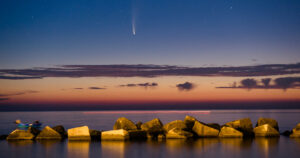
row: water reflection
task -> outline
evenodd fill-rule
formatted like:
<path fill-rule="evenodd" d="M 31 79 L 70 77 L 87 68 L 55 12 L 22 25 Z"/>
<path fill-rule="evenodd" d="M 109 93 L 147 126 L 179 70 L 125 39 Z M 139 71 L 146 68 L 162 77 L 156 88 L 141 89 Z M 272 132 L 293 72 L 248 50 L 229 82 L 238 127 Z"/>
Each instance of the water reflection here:
<path fill-rule="evenodd" d="M 41 144 L 41 145 L 47 149 L 48 149 L 54 146 L 54 145 L 59 143 L 63 141 L 60 140 L 36 140 L 37 142 Z"/>
<path fill-rule="evenodd" d="M 68 152 L 68 157 L 71 158 L 77 158 L 75 157 L 82 158 L 88 158 L 89 156 L 90 141 L 68 141 L 68 146 L 67 144 Z"/>
<path fill-rule="evenodd" d="M 277 147 L 278 147 L 279 139 L 279 137 L 271 137 L 267 138 L 263 137 L 258 137 L 254 139 L 256 140 L 255 141 L 258 146 L 260 151 L 262 151 L 265 157 L 269 157 L 270 155 L 268 154 L 272 151 L 277 151 L 272 149 L 272 148 Z"/>
<path fill-rule="evenodd" d="M 108 157 L 113 158 L 115 157 L 120 158 L 124 158 L 125 156 L 125 149 L 127 145 L 128 147 L 129 143 L 130 142 L 124 141 L 102 141 L 101 144 L 102 153 L 102 157 Z"/>
<path fill-rule="evenodd" d="M 33 144 L 35 142 L 32 140 L 7 140 L 8 144 L 9 144 L 16 147 L 21 146 L 29 146 Z"/>
<path fill-rule="evenodd" d="M 219 139 L 221 144 L 233 150 L 238 150 L 247 148 L 251 148 L 251 147 L 253 140 L 254 139 L 250 139 L 236 138 L 223 138 Z"/>

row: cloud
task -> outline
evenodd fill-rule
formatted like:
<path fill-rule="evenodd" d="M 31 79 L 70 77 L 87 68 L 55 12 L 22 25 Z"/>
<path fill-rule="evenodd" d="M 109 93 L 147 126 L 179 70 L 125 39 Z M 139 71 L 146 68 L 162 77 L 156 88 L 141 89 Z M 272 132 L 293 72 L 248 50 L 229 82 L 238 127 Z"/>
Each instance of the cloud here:
<path fill-rule="evenodd" d="M 56 67 L 37 68 L 23 69 L 0 69 L 0 79 L 20 80 L 25 79 L 41 79 L 47 77 L 146 77 L 169 76 L 221 76 L 244 77 L 266 76 L 275 75 L 300 74 L 300 63 L 296 64 L 272 64 L 268 65 L 246 66 L 242 66 L 232 67 L 228 66 L 218 67 L 186 67 L 182 66 L 160 65 L 64 65 Z"/>
<path fill-rule="evenodd" d="M 83 90 L 83 88 L 74 88 L 72 89 L 79 90 Z"/>
<path fill-rule="evenodd" d="M 0 98 L 0 101 L 4 101 L 9 100 L 9 98 Z"/>
<path fill-rule="evenodd" d="M 241 81 L 242 87 L 250 89 L 256 87 L 257 85 L 257 81 L 255 79 L 251 79 L 247 78 L 249 79 L 245 79 Z"/>
<path fill-rule="evenodd" d="M 184 91 L 189 91 L 195 88 L 195 84 L 188 82 L 184 82 L 186 83 L 178 84 L 175 86 L 179 89 L 177 90 Z"/>
<path fill-rule="evenodd" d="M 152 83 L 147 82 L 145 83 L 133 84 L 119 85 L 122 87 L 146 87 L 144 88 L 150 87 L 154 87 L 158 86 L 158 84 L 154 82 Z"/>
<path fill-rule="evenodd" d="M 89 89 L 94 90 L 102 90 L 107 88 L 95 87 L 89 87 Z"/>
<path fill-rule="evenodd" d="M 258 80 L 254 79 L 247 78 L 240 81 L 241 85 L 237 86 L 238 85 L 234 84 L 231 86 L 215 87 L 218 88 L 233 88 L 258 89 L 283 89 L 285 90 L 291 88 L 300 88 L 300 77 L 282 77 L 274 79 L 274 83 L 272 85 L 271 83 L 272 79 L 270 78 L 264 78 L 259 82 Z"/>
<path fill-rule="evenodd" d="M 284 77 L 282 78 L 278 78 L 274 80 L 275 83 L 277 87 L 284 89 L 299 87 L 300 85 L 300 77 Z"/>
<path fill-rule="evenodd" d="M 11 96 L 22 95 L 30 93 L 37 93 L 40 91 L 26 90 L 28 91 L 23 91 L 11 93 L 8 93 L 0 94 L 0 97 L 7 97 Z"/>

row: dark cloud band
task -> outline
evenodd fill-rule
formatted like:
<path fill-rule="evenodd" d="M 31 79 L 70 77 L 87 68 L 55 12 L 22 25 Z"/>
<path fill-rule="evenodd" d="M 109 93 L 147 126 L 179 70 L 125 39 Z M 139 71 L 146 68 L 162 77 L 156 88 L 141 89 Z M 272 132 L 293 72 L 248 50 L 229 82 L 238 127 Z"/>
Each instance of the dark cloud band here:
<path fill-rule="evenodd" d="M 300 63 L 295 64 L 280 64 L 264 65 L 250 66 L 228 67 L 187 67 L 181 66 L 159 65 L 64 65 L 59 67 L 49 68 L 42 68 L 20 69 L 0 69 L 0 79 L 9 79 L 13 80 L 30 79 L 39 79 L 47 77 L 146 77 L 169 76 L 222 76 L 243 77 L 266 76 L 275 75 L 298 74 L 300 73 Z"/>

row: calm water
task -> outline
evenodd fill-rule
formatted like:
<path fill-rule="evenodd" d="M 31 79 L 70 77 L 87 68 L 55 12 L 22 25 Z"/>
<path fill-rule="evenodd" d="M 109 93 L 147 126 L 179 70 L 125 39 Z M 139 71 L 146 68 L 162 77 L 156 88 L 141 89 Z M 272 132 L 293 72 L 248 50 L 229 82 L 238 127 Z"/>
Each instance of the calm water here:
<path fill-rule="evenodd" d="M 91 142 L 87 141 L 75 142 L 66 140 L 62 141 L 0 141 L 0 157 L 20 157 L 24 158 L 31 157 L 107 157 L 167 157 L 265 157 L 300 157 L 300 139 L 290 139 L 283 136 L 279 138 L 257 138 L 252 140 L 234 139 L 200 139 L 191 141 L 179 140 L 154 141 L 138 142 L 125 142 L 113 141 Z M 0 112 L 0 134 L 7 134 L 16 128 L 12 121 L 20 119 L 24 122 L 31 122 L 35 120 L 40 120 L 45 125 L 55 126 L 61 124 L 68 128 L 84 125 L 88 125 L 90 128 L 100 130 L 111 130 L 116 118 L 124 116 L 135 122 L 140 121 L 144 122 L 157 117 L 161 119 L 163 123 L 178 119 L 184 119 L 185 115 L 190 115 L 195 117 L 199 120 L 208 123 L 215 122 L 221 124 L 237 119 L 247 117 L 251 118 L 254 125 L 259 117 L 268 117 L 276 119 L 279 124 L 280 131 L 289 130 L 293 128 L 300 120 L 300 110 L 213 110 L 209 111 L 125 111 L 103 112 L 99 111 L 85 112 Z"/>

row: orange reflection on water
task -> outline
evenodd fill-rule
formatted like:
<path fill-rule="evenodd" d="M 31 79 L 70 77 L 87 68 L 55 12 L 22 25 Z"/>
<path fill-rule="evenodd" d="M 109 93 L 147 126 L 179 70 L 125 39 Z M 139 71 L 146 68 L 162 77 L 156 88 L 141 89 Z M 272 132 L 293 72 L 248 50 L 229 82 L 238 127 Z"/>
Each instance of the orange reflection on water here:
<path fill-rule="evenodd" d="M 77 157 L 84 158 L 88 158 L 89 156 L 90 141 L 68 141 L 68 157 L 71 158 Z"/>

